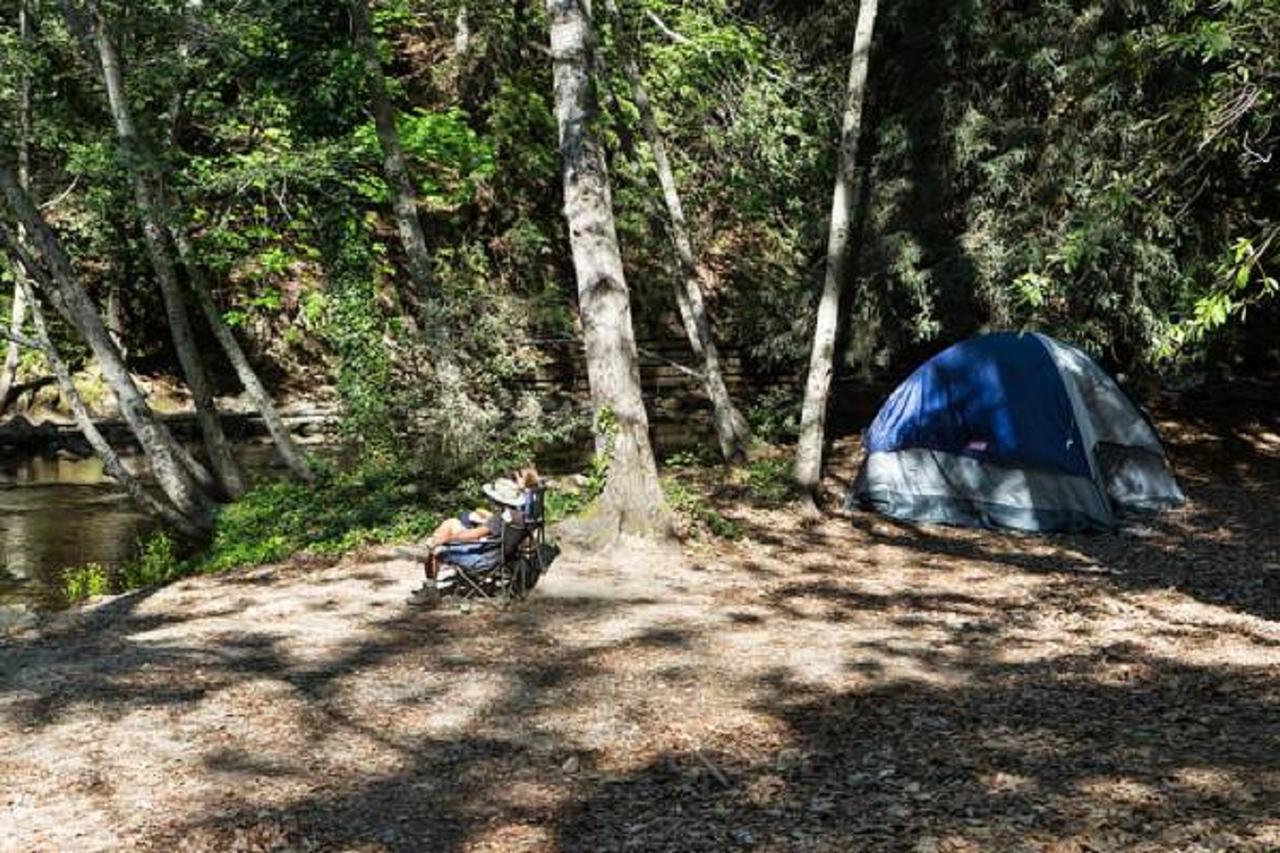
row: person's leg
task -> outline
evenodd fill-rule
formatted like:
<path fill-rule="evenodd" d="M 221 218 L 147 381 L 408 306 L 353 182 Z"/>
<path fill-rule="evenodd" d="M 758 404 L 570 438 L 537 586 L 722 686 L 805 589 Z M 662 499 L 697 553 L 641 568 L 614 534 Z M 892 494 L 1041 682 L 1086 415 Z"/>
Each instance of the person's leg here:
<path fill-rule="evenodd" d="M 424 574 L 425 576 L 423 584 L 413 592 L 407 601 L 411 606 L 423 608 L 434 607 L 439 601 L 440 596 L 436 586 L 437 564 L 436 554 L 432 548 L 423 559 Z"/>
<path fill-rule="evenodd" d="M 445 520 L 437 527 L 429 539 L 429 543 L 433 545 L 438 545 L 447 543 L 454 540 L 458 535 L 468 529 L 457 516 Z"/>

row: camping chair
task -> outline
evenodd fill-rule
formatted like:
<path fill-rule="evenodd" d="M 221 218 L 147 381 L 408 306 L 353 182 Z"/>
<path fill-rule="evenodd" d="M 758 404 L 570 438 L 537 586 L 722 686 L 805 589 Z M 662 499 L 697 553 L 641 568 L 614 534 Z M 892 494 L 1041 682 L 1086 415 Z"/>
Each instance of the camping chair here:
<path fill-rule="evenodd" d="M 502 594 L 510 598 L 522 598 L 531 590 L 548 566 L 554 550 L 546 541 L 545 524 L 545 487 L 527 490 L 524 505 L 513 522 L 502 524 L 500 536 L 476 542 L 445 545 L 437 553 L 437 588 L 441 595 L 456 594 L 466 598 L 479 597 L 488 599 Z"/>

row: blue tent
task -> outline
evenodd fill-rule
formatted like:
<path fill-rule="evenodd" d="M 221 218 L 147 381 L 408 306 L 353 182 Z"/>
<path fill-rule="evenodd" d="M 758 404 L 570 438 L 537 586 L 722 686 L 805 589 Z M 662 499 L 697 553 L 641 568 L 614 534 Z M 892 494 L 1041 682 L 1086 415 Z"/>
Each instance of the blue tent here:
<path fill-rule="evenodd" d="M 1134 403 L 1106 372 L 1082 351 L 1042 334 L 997 333 L 978 337 L 953 346 L 919 367 L 888 399 L 865 435 L 866 456 L 846 502 L 902 519 L 1043 532 L 1111 529 L 1119 511 L 1166 509 L 1184 500 L 1152 425 Z"/>

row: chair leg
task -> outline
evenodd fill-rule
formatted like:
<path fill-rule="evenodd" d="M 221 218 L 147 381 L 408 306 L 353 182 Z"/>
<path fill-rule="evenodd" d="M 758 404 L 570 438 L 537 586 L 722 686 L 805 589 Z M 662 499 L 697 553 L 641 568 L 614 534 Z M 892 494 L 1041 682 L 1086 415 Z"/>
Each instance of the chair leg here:
<path fill-rule="evenodd" d="M 474 593 L 486 599 L 490 599 L 493 597 L 488 593 L 465 571 L 459 569 L 458 577 L 462 578 Z"/>

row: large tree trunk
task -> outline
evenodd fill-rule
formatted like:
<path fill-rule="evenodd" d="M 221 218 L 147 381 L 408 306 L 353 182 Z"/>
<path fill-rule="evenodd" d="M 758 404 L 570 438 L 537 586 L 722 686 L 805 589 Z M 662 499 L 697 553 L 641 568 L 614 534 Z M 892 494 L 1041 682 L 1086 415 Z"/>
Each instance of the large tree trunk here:
<path fill-rule="evenodd" d="M 35 341 L 22 341 L 25 345 L 32 346 L 42 353 L 53 371 L 62 394 L 69 404 L 74 418 L 79 429 L 102 462 L 105 472 L 117 482 L 142 510 L 191 540 L 203 537 L 203 532 L 171 505 L 154 497 L 127 468 L 97 427 L 73 381 L 69 369 L 61 357 L 49 334 L 39 302 L 28 281 L 24 277 L 19 285 L 31 309 L 32 322 L 36 333 Z M 16 345 L 20 343 L 20 336 L 10 336 L 10 342 Z"/>
<path fill-rule="evenodd" d="M 675 287 L 676 299 L 685 332 L 694 353 L 702 362 L 702 373 L 705 389 L 712 406 L 713 422 L 722 455 L 727 461 L 745 457 L 750 440 L 750 429 L 734 404 L 725 383 L 719 354 L 706 307 L 704 293 L 697 272 L 691 236 L 664 140 L 642 80 L 640 69 L 623 20 L 615 0 L 605 0 L 614 25 L 615 39 L 654 159 L 663 196 L 671 221 L 671 231 L 678 257 L 681 279 Z"/>
<path fill-rule="evenodd" d="M 24 190 L 30 192 L 30 172 L 32 104 L 32 82 L 29 64 L 30 56 L 24 56 L 21 77 L 19 84 L 18 122 L 18 180 Z M 0 416 L 4 413 L 12 385 L 15 380 L 20 354 L 18 343 L 9 340 L 3 363 L 0 367 Z M 10 331 L 17 336 L 22 332 L 26 311 L 26 292 L 19 281 L 14 288 L 10 324 Z M 31 22 L 29 18 L 28 0 L 19 0 L 18 10 L 19 37 L 25 51 L 30 48 L 31 36 Z"/>
<path fill-rule="evenodd" d="M 137 132 L 128 103 L 120 63 L 99 8 L 95 2 L 90 6 L 94 40 L 116 132 L 127 161 L 148 253 L 160 287 L 170 332 L 184 377 L 192 394 L 197 419 L 207 456 L 222 490 L 231 498 L 239 497 L 247 488 L 246 480 L 221 426 L 209 378 L 194 336 L 182 291 L 166 239 L 165 225 L 166 213 L 162 194 L 150 152 Z"/>
<path fill-rule="evenodd" d="M 838 168 L 832 207 L 824 287 L 818 309 L 814 340 L 803 406 L 794 472 L 795 480 L 812 508 L 818 489 L 822 467 L 827 405 L 833 370 L 834 351 L 843 291 L 849 276 L 857 148 L 860 132 L 869 57 L 878 0 L 860 0 L 841 136 Z"/>
<path fill-rule="evenodd" d="M 212 504 L 183 459 L 185 452 L 163 425 L 156 420 L 114 344 L 97 308 L 75 276 L 73 269 L 58 240 L 8 169 L 0 164 L 0 189 L 17 220 L 24 228 L 33 246 L 45 263 L 49 276 L 41 286 L 57 310 L 74 326 L 100 363 L 104 378 L 117 397 L 121 415 L 129 425 L 148 460 L 158 484 L 176 508 L 197 528 L 208 531 L 212 526 Z M 0 227 L 0 236 L 30 276 L 39 276 L 39 268 L 27 252 L 7 230 Z"/>
<path fill-rule="evenodd" d="M 668 535 L 670 528 L 649 437 L 647 415 L 643 403 L 629 297 L 616 232 L 604 150 L 592 127 L 597 105 L 591 78 L 592 39 L 589 0 L 547 0 L 554 74 L 555 103 L 563 168 L 565 207 L 578 286 L 580 311 L 585 337 L 588 374 L 598 433 L 604 433 L 609 456 L 609 474 L 594 523 L 610 541 L 619 534 Z"/>
<path fill-rule="evenodd" d="M 210 289 L 187 236 L 180 229 L 174 229 L 173 236 L 184 265 L 188 271 L 193 292 L 216 338 L 233 366 L 242 385 L 262 417 L 281 457 L 295 476 L 309 483 L 314 481 L 314 475 L 305 456 L 294 442 L 269 393 L 263 385 L 214 301 Z"/>
<path fill-rule="evenodd" d="M 430 293 L 432 274 L 430 257 L 417 208 L 417 194 L 410 177 L 395 121 L 395 116 L 378 54 L 367 0 L 351 0 L 350 7 L 354 38 L 365 64 L 367 86 L 376 129 L 384 154 L 384 175 L 392 194 L 394 215 L 411 276 L 420 299 L 425 299 Z"/>

